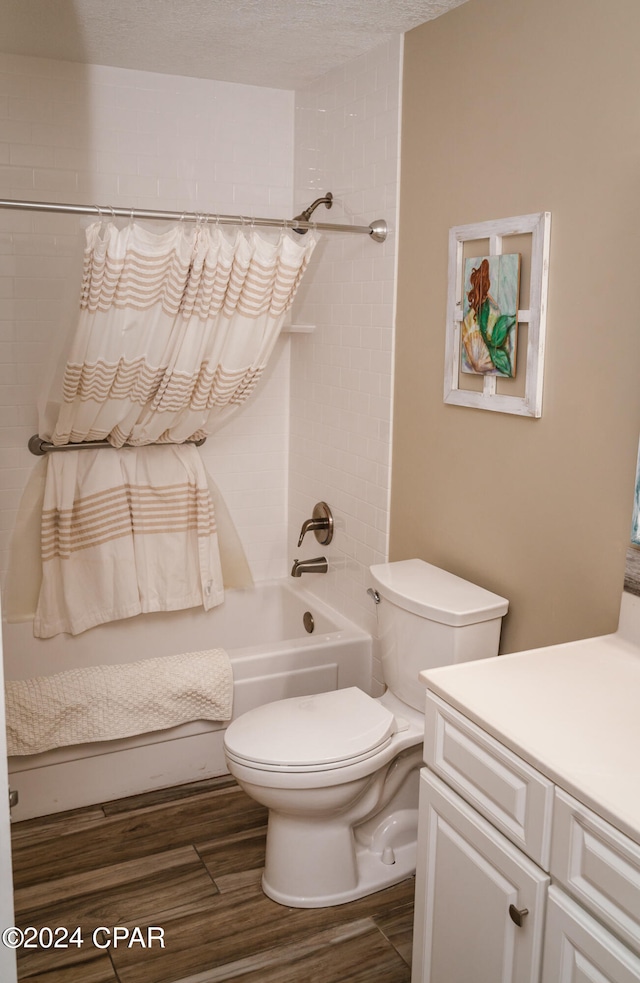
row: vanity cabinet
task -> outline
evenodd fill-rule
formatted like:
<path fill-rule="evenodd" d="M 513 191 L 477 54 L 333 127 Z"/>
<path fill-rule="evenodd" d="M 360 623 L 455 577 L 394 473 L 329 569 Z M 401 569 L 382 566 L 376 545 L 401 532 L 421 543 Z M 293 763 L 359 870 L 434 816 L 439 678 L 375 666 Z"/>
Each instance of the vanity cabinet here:
<path fill-rule="evenodd" d="M 542 983 L 636 983 L 640 978 L 640 960 L 613 935 L 561 890 L 553 884 L 549 887 L 544 947 L 544 957 Z"/>
<path fill-rule="evenodd" d="M 572 797 L 541 772 L 430 691 L 426 701 L 424 758 L 427 767 L 421 771 L 412 983 L 640 983 L 640 846 Z"/>
<path fill-rule="evenodd" d="M 417 860 L 416 900 L 413 981 L 423 983 L 539 983 L 545 900 L 549 877 L 526 857 L 489 823 L 427 769 L 422 770 L 420 782 L 420 836 Z"/>

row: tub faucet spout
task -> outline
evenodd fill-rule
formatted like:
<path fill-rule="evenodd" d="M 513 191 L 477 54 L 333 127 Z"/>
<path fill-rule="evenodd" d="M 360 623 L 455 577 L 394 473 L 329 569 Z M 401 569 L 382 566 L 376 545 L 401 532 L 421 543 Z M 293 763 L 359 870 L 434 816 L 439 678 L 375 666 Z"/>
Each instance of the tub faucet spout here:
<path fill-rule="evenodd" d="M 328 563 L 326 557 L 317 557 L 312 559 L 302 560 L 294 559 L 291 574 L 292 577 L 300 577 L 304 573 L 312 572 L 319 573 L 326 573 L 328 569 Z"/>

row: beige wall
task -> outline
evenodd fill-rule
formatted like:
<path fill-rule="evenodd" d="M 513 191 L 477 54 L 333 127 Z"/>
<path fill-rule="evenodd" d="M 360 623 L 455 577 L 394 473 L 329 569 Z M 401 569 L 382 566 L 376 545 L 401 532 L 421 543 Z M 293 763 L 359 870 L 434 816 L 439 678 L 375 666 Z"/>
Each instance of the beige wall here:
<path fill-rule="evenodd" d="M 503 652 L 615 631 L 631 516 L 636 451 L 640 429 L 640 324 L 638 294 L 640 255 L 640 3 L 636 0 L 470 0 L 459 8 L 410 32 L 405 40 L 398 307 L 390 559 L 419 556 L 507 596 L 512 606 L 503 630 Z M 443 378 L 448 229 L 452 226 L 547 210 L 552 213 L 551 254 L 543 416 L 537 420 L 443 404 Z"/>

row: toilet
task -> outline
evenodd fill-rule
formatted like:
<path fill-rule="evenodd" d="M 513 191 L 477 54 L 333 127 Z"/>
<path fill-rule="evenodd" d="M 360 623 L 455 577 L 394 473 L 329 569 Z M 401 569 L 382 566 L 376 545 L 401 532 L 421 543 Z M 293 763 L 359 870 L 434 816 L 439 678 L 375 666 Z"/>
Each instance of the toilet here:
<path fill-rule="evenodd" d="M 376 699 L 355 687 L 274 702 L 248 711 L 230 724 L 225 734 L 225 756 L 229 770 L 247 794 L 269 809 L 263 891 L 272 900 L 289 907 L 312 908 L 336 905 L 368 895 L 410 876 L 415 871 L 419 770 L 422 764 L 425 690 L 417 676 L 424 669 L 495 656 L 508 600 L 417 558 L 372 566 L 369 593 L 376 602 L 381 660 L 386 692 Z"/>

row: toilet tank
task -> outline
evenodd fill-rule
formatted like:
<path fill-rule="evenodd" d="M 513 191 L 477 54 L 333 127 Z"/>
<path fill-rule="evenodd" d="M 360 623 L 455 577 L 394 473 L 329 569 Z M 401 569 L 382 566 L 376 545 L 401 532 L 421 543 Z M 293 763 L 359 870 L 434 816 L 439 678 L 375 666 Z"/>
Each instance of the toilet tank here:
<path fill-rule="evenodd" d="M 423 670 L 497 655 L 502 619 L 508 608 L 508 600 L 417 558 L 375 565 L 370 568 L 372 582 L 380 597 L 377 613 L 384 682 L 400 700 L 421 711 L 424 707 L 425 691 L 417 676 Z"/>

